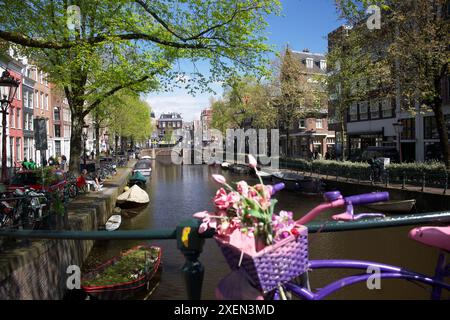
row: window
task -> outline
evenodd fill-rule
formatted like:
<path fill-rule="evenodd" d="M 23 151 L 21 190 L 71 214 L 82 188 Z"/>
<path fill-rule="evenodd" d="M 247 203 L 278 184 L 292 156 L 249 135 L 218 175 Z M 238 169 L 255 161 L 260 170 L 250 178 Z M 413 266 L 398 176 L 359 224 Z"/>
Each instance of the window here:
<path fill-rule="evenodd" d="M 32 132 L 33 128 L 33 116 L 31 113 L 29 116 L 28 122 L 29 120 L 28 126 L 29 130 L 31 130 Z"/>
<path fill-rule="evenodd" d="M 61 156 L 61 141 L 55 141 L 55 152 L 56 156 Z"/>
<path fill-rule="evenodd" d="M 15 127 L 15 123 L 14 110 L 12 107 L 10 110 L 10 127 L 13 128 Z"/>
<path fill-rule="evenodd" d="M 403 130 L 401 136 L 402 139 L 407 140 L 414 140 L 415 138 L 415 119 L 402 119 L 401 121 L 403 126 Z"/>
<path fill-rule="evenodd" d="M 24 118 L 25 122 L 24 120 L 24 130 L 29 130 L 28 127 L 28 122 L 29 114 L 27 113 L 25 113 Z"/>
<path fill-rule="evenodd" d="M 45 94 L 45 98 L 44 103 L 45 110 L 48 110 L 48 94 Z"/>
<path fill-rule="evenodd" d="M 24 107 L 27 107 L 28 109 L 29 105 L 29 101 L 28 97 L 29 93 L 30 92 L 26 91 L 24 93 L 24 99 L 23 103 Z"/>
<path fill-rule="evenodd" d="M 16 128 L 19 129 L 21 128 L 21 109 L 17 109 L 16 113 L 17 117 Z"/>
<path fill-rule="evenodd" d="M 31 109 L 34 107 L 34 92 L 30 91 L 32 92 L 29 92 L 29 101 L 28 108 L 32 108 Z"/>
<path fill-rule="evenodd" d="M 59 121 L 61 120 L 60 117 L 60 109 L 57 107 L 55 107 L 54 110 L 54 119 L 55 121 Z"/>
<path fill-rule="evenodd" d="M 359 119 L 362 120 L 367 120 L 368 118 L 368 105 L 367 101 L 363 101 L 359 103 Z"/>
<path fill-rule="evenodd" d="M 380 104 L 378 100 L 371 100 L 370 103 L 370 115 L 371 119 L 379 119 L 380 117 L 380 108 L 379 104 Z"/>
<path fill-rule="evenodd" d="M 358 119 L 358 106 L 356 102 L 355 102 L 351 104 L 349 112 L 349 117 L 350 121 L 357 121 Z"/>
<path fill-rule="evenodd" d="M 16 92 L 15 97 L 17 100 L 21 100 L 21 86 L 20 84 L 17 88 Z"/>
<path fill-rule="evenodd" d="M 20 161 L 21 159 L 21 138 L 16 138 L 16 161 Z"/>
<path fill-rule="evenodd" d="M 162 124 L 163 129 L 164 128 L 166 127 L 166 123 L 164 121 Z"/>
<path fill-rule="evenodd" d="M 41 69 L 39 72 L 39 81 L 42 85 L 43 83 L 43 76 L 44 78 L 43 73 Z"/>
<path fill-rule="evenodd" d="M 313 67 L 313 59 L 311 58 L 306 58 L 306 64 L 307 68 L 312 69 Z"/>
<path fill-rule="evenodd" d="M 44 109 L 44 95 L 41 91 L 40 96 L 40 103 L 41 109 Z"/>
<path fill-rule="evenodd" d="M 61 137 L 61 129 L 60 125 L 55 125 L 54 128 L 55 132 L 54 133 L 55 137 Z"/>
<path fill-rule="evenodd" d="M 39 93 L 36 89 L 35 94 L 35 108 L 38 109 L 39 107 Z"/>
<path fill-rule="evenodd" d="M 24 158 L 27 158 L 29 161 L 31 157 L 30 158 L 29 149 L 29 140 L 28 138 L 24 138 Z"/>
<path fill-rule="evenodd" d="M 322 70 L 326 70 L 327 66 L 326 61 L 324 60 L 320 60 L 320 69 Z"/>
<path fill-rule="evenodd" d="M 382 117 L 384 118 L 388 118 L 393 116 L 393 113 L 391 101 L 389 98 L 386 98 L 382 100 L 382 107 L 381 105 L 382 113 Z"/>
<path fill-rule="evenodd" d="M 306 122 L 305 124 L 305 119 L 300 119 L 299 122 L 299 128 L 305 128 Z"/>
<path fill-rule="evenodd" d="M 322 119 L 316 119 L 315 122 L 316 129 L 322 129 L 323 127 L 323 123 Z"/>

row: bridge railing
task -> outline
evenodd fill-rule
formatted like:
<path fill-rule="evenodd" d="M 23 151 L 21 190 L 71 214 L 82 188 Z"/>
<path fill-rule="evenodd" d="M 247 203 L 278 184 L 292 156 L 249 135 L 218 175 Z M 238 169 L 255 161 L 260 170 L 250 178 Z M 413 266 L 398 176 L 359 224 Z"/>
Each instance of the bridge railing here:
<path fill-rule="evenodd" d="M 67 231 L 45 230 L 0 230 L 0 237 L 6 237 L 22 239 L 61 239 L 84 240 L 176 240 L 177 247 L 185 257 L 185 262 L 182 268 L 182 273 L 184 280 L 188 299 L 193 300 L 199 300 L 201 296 L 204 273 L 204 268 L 200 261 L 198 260 L 202 251 L 205 239 L 212 238 L 214 234 L 214 228 L 202 234 L 198 233 L 198 229 L 200 225 L 200 221 L 193 219 L 189 219 L 180 223 L 175 229 L 113 231 L 115 232 L 103 231 Z M 432 224 L 450 224 L 450 211 L 439 212 L 423 213 L 411 215 L 402 215 L 386 217 L 382 219 L 362 220 L 349 221 L 344 223 L 336 221 L 321 221 L 307 224 L 309 233 L 346 231 L 393 227 Z"/>

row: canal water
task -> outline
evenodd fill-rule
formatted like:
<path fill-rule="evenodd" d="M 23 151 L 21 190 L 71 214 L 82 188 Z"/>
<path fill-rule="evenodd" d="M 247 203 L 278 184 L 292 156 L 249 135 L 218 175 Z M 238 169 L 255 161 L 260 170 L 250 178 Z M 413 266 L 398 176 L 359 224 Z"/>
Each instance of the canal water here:
<path fill-rule="evenodd" d="M 246 180 L 250 183 L 257 181 L 252 177 L 232 174 L 219 168 L 202 165 L 177 166 L 163 161 L 154 161 L 151 181 L 147 184 L 147 191 L 150 197 L 150 204 L 143 212 L 131 219 L 123 219 L 121 230 L 175 228 L 178 222 L 191 217 L 194 212 L 213 209 L 212 198 L 219 186 L 211 178 L 212 173 L 221 173 L 230 181 Z M 437 257 L 438 251 L 418 244 L 407 238 L 410 227 L 344 232 L 311 234 L 309 238 L 310 259 L 349 259 L 370 260 L 402 266 L 419 272 L 432 274 Z M 163 248 L 162 260 L 163 266 L 160 283 L 149 299 L 186 299 L 185 288 L 180 270 L 185 259 L 177 249 L 175 240 L 163 240 L 150 242 Z M 429 299 L 429 289 L 401 280 L 381 280 L 381 290 L 368 290 L 365 284 L 352 286 L 332 295 L 329 299 Z M 202 299 L 215 299 L 214 291 L 217 283 L 230 271 L 214 240 L 207 240 L 200 258 L 205 268 Z M 321 197 L 304 196 L 286 191 L 282 191 L 276 196 L 279 201 L 275 210 L 292 210 L 297 218 L 321 202 Z M 108 241 L 97 243 L 88 260 L 89 264 L 104 260 L 117 255 L 123 250 L 140 243 L 139 241 Z M 344 270 L 316 270 L 311 275 L 312 287 L 319 288 L 337 279 L 350 273 Z M 319 219 L 326 222 L 332 213 L 325 213 Z M 359 191 L 355 187 L 355 195 Z"/>

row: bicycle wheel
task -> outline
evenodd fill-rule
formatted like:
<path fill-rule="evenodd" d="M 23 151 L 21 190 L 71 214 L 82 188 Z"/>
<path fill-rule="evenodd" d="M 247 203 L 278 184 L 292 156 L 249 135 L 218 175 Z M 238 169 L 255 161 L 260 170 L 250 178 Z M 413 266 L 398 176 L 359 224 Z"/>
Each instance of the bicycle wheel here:
<path fill-rule="evenodd" d="M 70 184 L 68 187 L 67 191 L 68 193 L 69 198 L 76 198 L 78 194 L 78 189 L 76 185 L 74 184 Z"/>

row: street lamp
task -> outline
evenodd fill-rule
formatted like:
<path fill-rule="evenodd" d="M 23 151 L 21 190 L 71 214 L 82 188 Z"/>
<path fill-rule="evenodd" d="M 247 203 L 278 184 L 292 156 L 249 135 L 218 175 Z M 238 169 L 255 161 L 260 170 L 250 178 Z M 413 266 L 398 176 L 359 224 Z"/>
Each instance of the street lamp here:
<path fill-rule="evenodd" d="M 399 154 L 399 158 L 400 164 L 402 161 L 402 156 L 401 139 L 401 135 L 403 131 L 404 125 L 403 125 L 401 120 L 399 118 L 398 121 L 395 123 L 393 123 L 393 126 L 397 136 L 397 143 Z"/>
<path fill-rule="evenodd" d="M 84 145 L 84 157 L 83 162 L 84 160 L 84 166 L 86 170 L 86 156 L 87 158 L 86 149 L 86 142 L 88 138 L 88 130 L 89 126 L 87 125 L 83 125 L 82 132 L 82 137 Z"/>
<path fill-rule="evenodd" d="M 2 182 L 5 182 L 7 178 L 7 174 L 6 135 L 7 118 L 8 112 L 8 108 L 11 104 L 16 94 L 17 88 L 19 87 L 20 81 L 11 76 L 8 70 L 4 70 L 0 78 L 0 82 L 1 96 L 0 103 L 1 107 L 0 111 L 2 114 L 2 165 L 1 178 Z"/>

